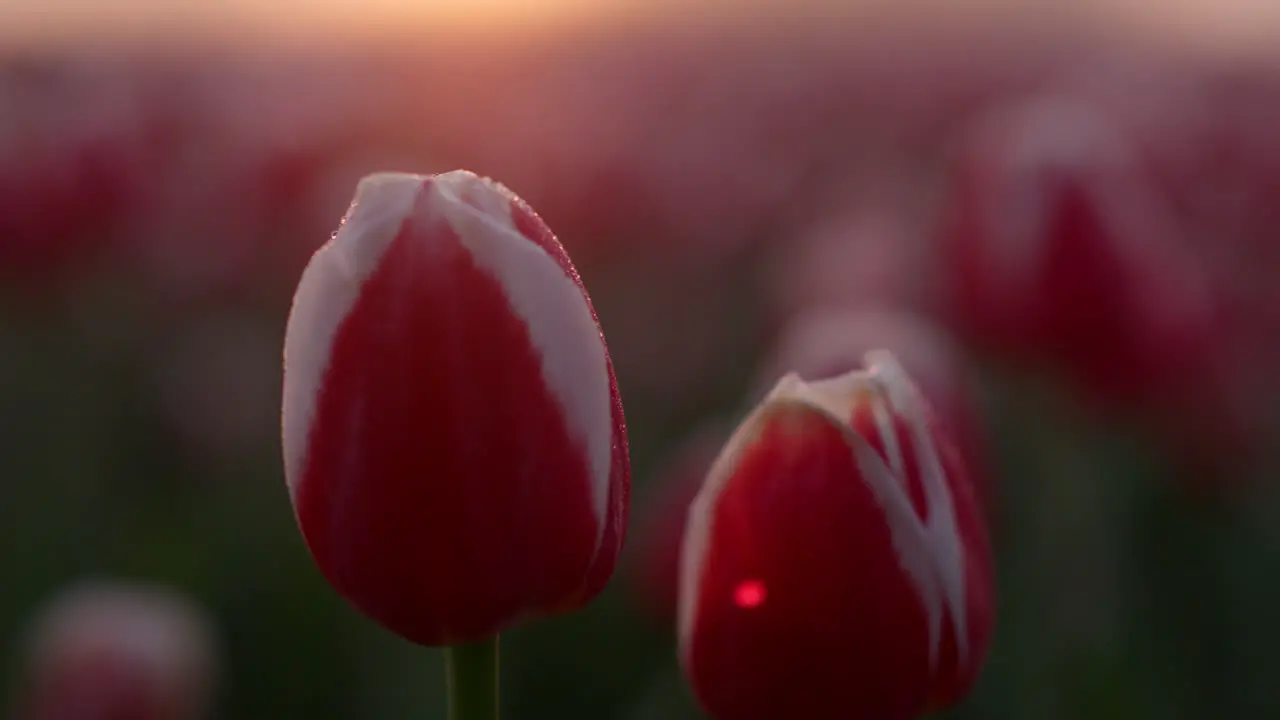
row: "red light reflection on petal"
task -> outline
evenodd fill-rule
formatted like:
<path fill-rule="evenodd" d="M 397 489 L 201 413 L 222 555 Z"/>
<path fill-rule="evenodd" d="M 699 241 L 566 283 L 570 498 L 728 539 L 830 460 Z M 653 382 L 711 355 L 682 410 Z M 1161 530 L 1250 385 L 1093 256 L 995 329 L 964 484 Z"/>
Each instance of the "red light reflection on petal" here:
<path fill-rule="evenodd" d="M 765 584 L 759 580 L 746 580 L 737 585 L 733 594 L 734 601 L 737 606 L 744 609 L 753 609 L 762 605 L 768 595 Z"/>

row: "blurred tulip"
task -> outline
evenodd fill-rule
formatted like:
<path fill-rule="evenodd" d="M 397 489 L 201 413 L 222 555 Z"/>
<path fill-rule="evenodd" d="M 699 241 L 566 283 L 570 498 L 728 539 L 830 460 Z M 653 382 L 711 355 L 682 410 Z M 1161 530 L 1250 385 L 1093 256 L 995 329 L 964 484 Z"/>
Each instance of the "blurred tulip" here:
<path fill-rule="evenodd" d="M 680 557 L 689 506 L 702 486 L 708 471 L 724 445 L 728 429 L 715 422 L 699 428 L 685 439 L 654 475 L 655 499 L 646 510 L 639 536 L 631 546 L 635 551 L 634 583 L 642 609 L 658 623 L 674 626 L 678 593 Z"/>
<path fill-rule="evenodd" d="M 955 442 L 984 508 L 994 511 L 995 490 L 987 456 L 984 422 L 978 405 L 977 388 L 964 357 L 945 329 L 922 316 L 908 311 L 887 309 L 847 310 L 832 308 L 814 308 L 795 317 L 779 337 L 772 355 L 758 374 L 754 399 L 763 398 L 783 375 L 793 372 L 804 380 L 813 381 L 845 374 L 861 367 L 867 352 L 881 348 L 891 351 L 908 371 L 937 414 L 940 424 Z"/>
<path fill-rule="evenodd" d="M 1186 377 L 1209 375 L 1214 364 L 1216 302 L 1202 273 L 1179 240 L 1176 223 L 1139 172 L 1126 139 L 1101 115 L 1067 101 L 1052 98 L 1013 108 L 980 124 L 959 166 L 940 260 L 948 289 L 947 306 L 958 326 L 980 343 L 1025 358 L 1058 363 L 1099 397 L 1126 403 L 1147 401 L 1184 386 Z"/>
<path fill-rule="evenodd" d="M 679 615 L 681 662 L 697 696 L 710 714 L 723 720 L 750 718 L 909 718 L 950 705 L 965 696 L 985 663 L 994 623 L 993 579 L 987 533 L 961 461 L 937 426 L 922 396 L 890 353 L 880 350 L 867 355 L 867 369 L 811 384 L 789 374 L 733 434 L 690 509 L 682 558 Z"/>
<path fill-rule="evenodd" d="M 285 472 L 300 528 L 320 569 L 333 586 L 361 611 L 407 639 L 425 645 L 459 644 L 483 639 L 530 615 L 567 612 L 594 597 L 610 577 L 623 539 L 629 495 L 629 462 L 622 406 L 601 329 L 581 281 L 558 241 L 532 210 L 504 187 L 463 170 L 428 177 L 394 173 L 371 175 L 360 182 L 350 210 L 333 239 L 315 254 L 300 280 L 286 332 L 282 425 Z"/>
<path fill-rule="evenodd" d="M 96 243 L 110 229 L 114 216 L 104 202 L 108 192 L 98 187 L 93 175 L 99 170 L 82 149 L 52 138 L 0 139 L 0 145 L 13 144 L 8 153 L 0 147 L 0 271 L 5 282 L 43 291 L 63 280 L 68 272 L 83 264 L 86 255 L 99 249 Z"/>
<path fill-rule="evenodd" d="M 216 668 L 214 641 L 202 611 L 185 598 L 170 591 L 147 587 L 110 584 L 93 584 L 75 588 L 56 600 L 35 625 L 25 682 L 19 694 L 18 720 L 194 720 L 208 716 Z"/>
<path fill-rule="evenodd" d="M 43 292 L 57 286 L 69 273 L 91 264 L 130 218 L 143 193 L 146 168 L 143 112 L 122 84 L 75 67 L 68 88 L 45 87 L 38 93 L 9 98 L 0 75 L 0 107 L 5 107 L 5 117 L 0 120 L 0 275 L 4 281 Z"/>
<path fill-rule="evenodd" d="M 1265 398 L 1277 394 L 1271 360 L 1280 350 L 1280 316 L 1274 278 L 1280 259 L 1276 228 L 1280 226 L 1280 140 L 1274 130 L 1280 118 L 1280 85 L 1273 70 L 1246 65 L 1227 68 L 1195 64 L 1172 73 L 1165 62 L 1140 79 L 1113 89 L 1112 103 L 1129 123 L 1159 187 L 1174 200 L 1180 228 L 1200 270 L 1210 277 L 1221 309 L 1215 324 L 1215 353 L 1221 368 L 1201 376 L 1195 387 L 1179 393 L 1183 407 L 1177 412 L 1162 410 L 1154 419 L 1178 453 L 1177 464 L 1201 497 L 1222 497 L 1223 488 L 1239 487 L 1266 448 Z M 1156 78 L 1171 86 L 1166 92 L 1150 92 Z"/>

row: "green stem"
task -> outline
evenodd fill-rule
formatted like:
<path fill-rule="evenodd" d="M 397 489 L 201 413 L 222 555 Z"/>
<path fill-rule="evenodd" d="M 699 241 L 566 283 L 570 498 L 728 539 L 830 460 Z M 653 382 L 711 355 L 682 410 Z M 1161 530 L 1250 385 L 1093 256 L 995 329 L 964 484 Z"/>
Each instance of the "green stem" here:
<path fill-rule="evenodd" d="M 499 716 L 498 701 L 498 635 L 476 643 L 446 647 L 446 666 L 448 697 L 448 720 L 497 720 Z"/>

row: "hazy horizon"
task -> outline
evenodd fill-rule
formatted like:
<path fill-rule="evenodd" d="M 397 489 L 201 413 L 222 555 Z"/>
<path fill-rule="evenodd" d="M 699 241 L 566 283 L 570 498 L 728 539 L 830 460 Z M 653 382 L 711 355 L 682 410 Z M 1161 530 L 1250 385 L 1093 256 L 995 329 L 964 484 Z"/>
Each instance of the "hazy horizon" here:
<path fill-rule="evenodd" d="M 252 0 L 208 0 L 179 6 L 167 0 L 0 0 L 0 47 L 50 47 L 236 44 L 316 47 L 316 43 L 341 42 L 357 46 L 371 42 L 460 33 L 481 35 L 520 34 L 533 37 L 537 32 L 592 23 L 665 21 L 686 22 L 695 17 L 713 24 L 751 24 L 760 16 L 826 14 L 832 12 L 859 18 L 932 18 L 987 20 L 1082 20 L 1102 32 L 1145 32 L 1158 39 L 1171 39 L 1229 52 L 1268 50 L 1280 44 L 1280 4 L 1269 0 L 1082 0 L 1069 4 L 1046 0 L 967 0 L 961 5 L 935 0 L 876 1 L 802 0 L 475 0 L 448 3 L 419 0 L 363 0 L 357 5 L 339 0 L 276 0 L 270 5 Z"/>

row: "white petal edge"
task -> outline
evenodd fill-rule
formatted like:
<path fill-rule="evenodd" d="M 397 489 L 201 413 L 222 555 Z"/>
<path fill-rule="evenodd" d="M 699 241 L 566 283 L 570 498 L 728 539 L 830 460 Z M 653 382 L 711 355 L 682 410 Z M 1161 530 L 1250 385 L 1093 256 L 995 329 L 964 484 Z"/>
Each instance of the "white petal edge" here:
<path fill-rule="evenodd" d="M 877 350 L 867 353 L 867 365 L 872 376 L 886 388 L 895 409 L 905 419 L 911 434 L 925 493 L 926 515 L 923 519 L 924 539 L 936 572 L 939 591 L 953 622 L 958 655 L 962 663 L 968 656 L 967 597 L 965 583 L 965 562 L 963 541 L 960 537 L 954 500 L 929 423 L 927 403 L 896 358 L 889 351 Z M 936 663 L 938 649 L 935 638 L 931 656 Z"/>
<path fill-rule="evenodd" d="M 437 176 L 429 187 L 428 203 L 433 216 L 438 212 L 458 235 L 478 266 L 491 273 L 503 286 L 512 309 L 526 323 L 532 343 L 541 356 L 543 378 L 565 414 L 567 428 L 587 454 L 593 506 L 597 523 L 597 549 L 602 541 L 606 527 L 614 442 L 613 401 L 604 339 L 581 288 L 549 253 L 519 232 L 512 215 L 512 204 L 523 202 L 504 186 L 466 171 L 454 171 Z M 463 200 L 469 197 L 479 208 Z"/>
<path fill-rule="evenodd" d="M 806 380 L 820 380 L 814 372 L 841 362 L 863 365 L 867 353 L 885 347 L 900 358 L 906 358 L 916 377 L 925 388 L 955 388 L 961 381 L 951 355 L 953 341 L 945 329 L 914 313 L 883 307 L 851 310 L 847 308 L 817 307 L 801 312 L 786 326 L 777 344 L 777 350 L 766 370 L 757 380 L 758 398 L 766 396 L 786 370 L 794 371 Z"/>
<path fill-rule="evenodd" d="M 426 178 L 420 175 L 390 172 L 368 175 L 358 183 L 354 198 L 337 231 L 313 256 L 304 270 L 295 293 L 285 333 L 282 420 L 282 440 L 286 481 L 291 494 L 295 496 L 302 476 L 318 391 L 328 366 L 332 343 L 340 325 L 355 303 L 361 288 L 412 211 L 415 197 Z"/>
<path fill-rule="evenodd" d="M 893 355 L 884 349 L 866 353 L 866 369 L 809 384 L 793 373 L 784 376 L 760 405 L 748 415 L 727 443 L 689 509 L 682 550 L 678 606 L 678 632 L 681 662 L 688 664 L 702 571 L 713 527 L 715 507 L 737 465 L 741 452 L 759 433 L 771 413 L 781 409 L 797 409 L 817 413 L 840 430 L 855 457 L 855 461 L 886 516 L 894 547 L 903 569 L 914 584 L 925 608 L 929 635 L 930 663 L 937 667 L 944 611 L 951 614 L 961 663 L 967 656 L 968 644 L 963 547 L 958 532 L 953 501 L 927 423 L 924 401 Z M 906 489 L 867 440 L 851 428 L 848 422 L 855 397 L 868 389 L 883 390 L 910 428 L 925 491 L 926 517 L 919 517 Z"/>

